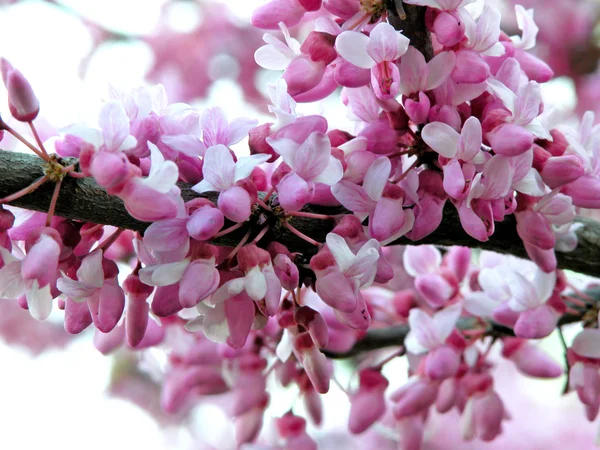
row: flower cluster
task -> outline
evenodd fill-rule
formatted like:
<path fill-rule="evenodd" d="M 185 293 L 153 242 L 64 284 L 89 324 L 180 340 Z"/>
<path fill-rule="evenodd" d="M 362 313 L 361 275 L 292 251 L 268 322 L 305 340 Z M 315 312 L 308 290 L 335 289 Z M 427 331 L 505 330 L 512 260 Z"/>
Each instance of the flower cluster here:
<path fill-rule="evenodd" d="M 531 53 L 537 33 L 532 11 L 516 6 L 520 35 L 510 37 L 500 30 L 500 13 L 490 5 L 476 13 L 469 0 L 404 0 L 405 4 L 426 7 L 423 24 L 432 34 L 430 45 L 422 47 L 392 26 L 392 15 L 405 15 L 380 0 L 272 0 L 255 12 L 251 23 L 267 30 L 281 29 L 283 41 L 268 33 L 254 56 L 259 66 L 284 73 L 269 89 L 273 122 L 262 124 L 247 118 L 229 120 L 220 108 L 201 110 L 186 104 L 169 104 L 162 85 L 125 92 L 112 88 L 95 125 L 75 124 L 65 127 L 52 142 L 56 155 L 49 155 L 33 127 L 37 148 L 2 121 L 2 129 L 21 139 L 43 159 L 47 171 L 39 183 L 0 201 L 5 205 L 49 181 L 57 186 L 48 214 L 35 213 L 24 219 L 11 207 L 0 208 L 0 297 L 14 299 L 36 319 L 45 320 L 55 306 L 64 311 L 65 330 L 74 334 L 94 325 L 96 348 L 107 354 L 124 345 L 132 349 L 169 345 L 169 362 L 163 373 L 162 408 L 171 413 L 183 411 L 205 396 L 227 395 L 230 415 L 235 418 L 237 445 L 257 441 L 271 397 L 266 380 L 273 375 L 282 386 L 297 385 L 312 423 L 322 423 L 321 394 L 328 392 L 335 373 L 329 356 L 349 353 L 375 329 L 409 328 L 393 345 L 397 350 L 383 362 L 366 358 L 358 369 L 356 386 L 349 391 L 349 433 L 363 433 L 391 411 L 402 448 L 419 448 L 430 409 L 443 413 L 456 409 L 461 414 L 463 438 L 490 441 L 499 435 L 508 412 L 494 387 L 492 345 L 501 340 L 503 356 L 529 377 L 556 378 L 563 369 L 530 341 L 548 336 L 567 317 L 578 317 L 591 299 L 574 288 L 558 265 L 555 251 L 570 252 L 577 246 L 575 208 L 600 209 L 600 128 L 588 112 L 577 130 L 554 126 L 552 108 L 544 103 L 541 84 L 553 78 L 552 69 Z M 147 224 L 142 234 L 53 214 L 64 177 L 91 178 L 111 196 L 120 198 L 131 217 Z M 513 221 L 529 261 L 459 247 L 395 246 L 400 238 L 417 244 L 443 226 L 450 211 L 473 242 L 486 242 L 494 235 L 496 222 Z M 569 354 L 571 382 L 592 420 L 600 409 L 598 330 L 586 329 L 577 337 Z M 24 76 L 3 59 L 1 67 L 13 118 L 30 124 L 40 112 L 36 96 Z M 317 449 L 303 419 L 291 410 L 276 421 L 277 435 L 269 448 Z M 323 100 L 339 88 L 352 126 L 333 130 L 323 115 L 300 115 L 297 103 Z M 408 354 L 410 381 L 385 397 L 390 382 L 381 371 L 387 361 Z M 287 29 L 303 21 L 309 11 L 317 17 L 302 44 Z M 242 157 L 231 148 L 246 143 L 251 155 Z"/>

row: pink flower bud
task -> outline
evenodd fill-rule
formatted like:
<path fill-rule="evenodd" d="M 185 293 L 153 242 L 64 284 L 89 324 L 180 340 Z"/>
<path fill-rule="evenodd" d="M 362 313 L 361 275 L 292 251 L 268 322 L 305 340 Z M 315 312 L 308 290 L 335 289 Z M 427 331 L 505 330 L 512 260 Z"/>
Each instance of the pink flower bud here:
<path fill-rule="evenodd" d="M 77 302 L 67 297 L 65 305 L 65 310 L 64 329 L 70 334 L 79 334 L 84 330 L 93 322 L 86 302 Z"/>
<path fill-rule="evenodd" d="M 435 401 L 438 390 L 438 385 L 422 378 L 400 388 L 399 390 L 392 394 L 391 399 L 395 404 L 393 408 L 394 418 L 400 419 L 420 413 L 428 409 Z"/>
<path fill-rule="evenodd" d="M 450 248 L 444 257 L 444 262 L 453 273 L 457 280 L 463 280 L 466 276 L 471 264 L 471 249 L 464 247 L 455 246 L 455 247 Z"/>
<path fill-rule="evenodd" d="M 153 288 L 142 283 L 137 276 L 132 274 L 127 277 L 124 284 L 124 289 L 128 296 L 126 319 L 126 333 L 127 341 L 131 347 L 137 346 L 141 341 L 145 334 L 148 323 L 149 306 L 146 300 L 152 292 Z"/>
<path fill-rule="evenodd" d="M 530 80 L 536 81 L 539 83 L 544 83 L 550 80 L 554 77 L 554 73 L 550 66 L 534 55 L 521 49 L 515 49 L 514 57 L 519 63 L 521 68 Z"/>
<path fill-rule="evenodd" d="M 449 12 L 441 12 L 435 20 L 433 26 L 433 30 L 438 41 L 444 46 L 451 47 L 457 44 L 464 37 L 465 27 L 464 23 L 460 18 L 456 11 Z"/>
<path fill-rule="evenodd" d="M 459 83 L 468 83 L 472 84 L 481 83 L 487 80 L 490 75 L 489 66 L 477 52 L 470 50 L 461 50 L 456 53 L 456 60 L 454 69 L 451 75 L 453 80 Z"/>
<path fill-rule="evenodd" d="M 359 11 L 360 6 L 359 2 L 352 0 L 324 0 L 323 3 L 324 8 L 331 13 L 345 20 L 350 18 Z"/>
<path fill-rule="evenodd" d="M 179 300 L 179 283 L 176 284 L 159 287 L 156 290 L 152 300 L 151 307 L 152 313 L 159 317 L 168 317 L 180 311 L 183 307 Z"/>
<path fill-rule="evenodd" d="M 423 92 L 419 92 L 418 102 L 409 98 L 404 102 L 405 109 L 408 116 L 415 124 L 419 125 L 424 123 L 427 121 L 431 105 L 431 103 L 427 95 Z"/>
<path fill-rule="evenodd" d="M 443 414 L 451 410 L 454 406 L 456 402 L 457 398 L 458 390 L 458 382 L 456 378 L 446 378 L 440 385 L 438 393 L 436 400 L 436 407 L 437 411 Z"/>
<path fill-rule="evenodd" d="M 320 313 L 307 306 L 302 306 L 296 310 L 294 314 L 294 320 L 297 324 L 302 326 L 307 329 L 313 341 L 319 348 L 323 348 L 327 347 L 329 338 L 327 325 Z"/>
<path fill-rule="evenodd" d="M 299 272 L 297 267 L 286 254 L 277 254 L 273 260 L 273 265 L 276 276 L 279 278 L 283 288 L 289 291 L 293 291 L 298 286 L 299 280 Z"/>
<path fill-rule="evenodd" d="M 314 187 L 310 185 L 302 178 L 295 173 L 289 173 L 288 175 L 284 176 L 277 186 L 279 202 L 284 209 L 290 211 L 296 211 L 300 209 L 305 205 L 311 201 L 313 197 Z"/>
<path fill-rule="evenodd" d="M 110 332 L 106 333 L 101 332 L 99 329 L 96 329 L 94 333 L 93 343 L 97 350 L 101 352 L 103 355 L 107 355 L 122 345 L 125 334 L 125 330 L 123 325 L 119 325 L 121 326 L 114 327 Z"/>
<path fill-rule="evenodd" d="M 233 186 L 228 189 L 220 193 L 217 204 L 219 209 L 221 210 L 225 217 L 234 222 L 242 222 L 247 221 L 251 214 L 252 200 L 249 193 L 243 188 L 239 186 Z"/>
<path fill-rule="evenodd" d="M 263 425 L 264 410 L 268 404 L 269 400 L 269 396 L 265 392 L 263 402 L 245 414 L 236 418 L 235 425 L 236 442 L 239 448 L 244 444 L 253 442 L 257 437 Z"/>
<path fill-rule="evenodd" d="M 179 301 L 184 308 L 191 308 L 195 306 L 200 302 L 212 295 L 218 288 L 220 280 L 219 271 L 216 269 L 214 260 L 199 259 L 192 262 L 186 269 L 180 282 L 179 289 Z"/>
<path fill-rule="evenodd" d="M 511 124 L 503 124 L 491 130 L 486 136 L 491 146 L 495 153 L 510 157 L 520 155 L 530 149 L 533 144 L 533 135 L 527 130 L 517 125 Z"/>
<path fill-rule="evenodd" d="M 351 433 L 356 434 L 362 433 L 383 416 L 386 409 L 386 404 L 384 394 L 389 384 L 388 380 L 379 371 L 372 369 L 363 369 L 359 374 L 360 383 L 358 391 L 350 397 L 351 407 L 348 426 Z"/>
<path fill-rule="evenodd" d="M 125 306 L 125 296 L 123 291 L 117 283 L 116 279 L 111 279 L 105 281 L 100 291 L 98 296 L 94 296 L 87 301 L 94 324 L 101 332 L 106 333 L 110 332 L 117 324 L 121 317 Z"/>
<path fill-rule="evenodd" d="M 209 394 L 211 393 L 216 394 L 224 392 L 228 389 L 221 376 L 221 368 L 202 366 L 193 366 L 185 369 L 179 368 L 174 368 L 166 376 L 161 394 L 161 405 L 164 410 L 169 413 L 175 413 L 181 410 L 185 406 L 186 402 L 192 395 L 192 390 L 199 393 Z"/>
<path fill-rule="evenodd" d="M 210 239 L 222 229 L 224 225 L 224 216 L 220 209 L 209 206 L 204 206 L 193 212 L 186 224 L 186 228 L 190 236 L 191 237 L 199 241 L 205 241 Z"/>
<path fill-rule="evenodd" d="M 323 353 L 315 346 L 309 333 L 304 332 L 299 334 L 295 337 L 294 344 L 295 349 L 301 356 L 302 365 L 312 384 L 316 391 L 322 394 L 329 392 L 330 374 L 327 359 Z"/>
<path fill-rule="evenodd" d="M 36 239 L 34 244 L 30 247 L 22 263 L 21 270 L 21 275 L 24 281 L 37 281 L 39 287 L 44 287 L 56 279 L 59 256 L 61 252 L 60 237 L 56 230 L 49 228 L 43 228 L 39 233 L 39 238 Z"/>
<path fill-rule="evenodd" d="M 30 84 L 21 72 L 11 67 L 7 68 L 2 63 L 2 72 L 3 78 L 8 94 L 9 109 L 14 118 L 23 122 L 29 122 L 34 120 L 39 113 L 39 102 Z M 3 63 L 6 61 L 2 58 Z"/>
<path fill-rule="evenodd" d="M 326 64 L 323 62 L 318 62 L 312 61 L 310 57 L 306 56 L 298 56 L 288 65 L 283 74 L 283 78 L 287 83 L 289 95 L 293 97 L 299 94 L 304 93 L 316 87 L 321 81 L 325 72 Z"/>
<path fill-rule="evenodd" d="M 266 162 L 274 162 L 279 156 L 270 145 L 266 142 L 266 138 L 270 136 L 272 123 L 265 123 L 254 128 L 249 131 L 249 139 L 248 143 L 251 154 L 268 154 L 272 157 Z"/>
<path fill-rule="evenodd" d="M 431 307 L 436 308 L 442 307 L 454 294 L 455 290 L 445 278 L 436 273 L 430 273 L 428 274 L 418 276 L 415 281 L 415 287 L 417 291 L 421 296 Z"/>
<path fill-rule="evenodd" d="M 425 374 L 432 380 L 437 381 L 446 379 L 455 375 L 459 369 L 460 361 L 460 355 L 452 348 L 448 346 L 441 346 L 429 352 L 426 357 L 425 362 Z"/>
<path fill-rule="evenodd" d="M 265 29 L 270 29 L 274 30 L 278 29 L 279 22 L 283 22 L 287 27 L 291 27 L 299 23 L 306 11 L 300 3 L 296 0 L 273 0 L 255 9 L 252 15 L 251 22 L 254 27 Z"/>
<path fill-rule="evenodd" d="M 317 445 L 306 432 L 306 421 L 302 418 L 294 415 L 290 412 L 276 420 L 276 425 L 279 432 L 280 436 L 286 440 L 285 446 L 286 450 L 317 450 Z"/>
<path fill-rule="evenodd" d="M 340 86 L 352 88 L 356 88 L 364 86 L 370 83 L 371 79 L 371 70 L 360 68 L 343 59 L 335 64 L 334 73 L 334 79 Z"/>
<path fill-rule="evenodd" d="M 336 51 L 334 48 L 335 36 L 327 33 L 316 31 L 311 31 L 300 48 L 302 53 L 309 55 L 312 60 L 316 62 L 323 62 L 326 64 L 332 63 L 338 56 Z"/>
<path fill-rule="evenodd" d="M 546 304 L 542 304 L 536 308 L 527 310 L 521 313 L 514 326 L 515 336 L 526 339 L 540 339 L 548 336 L 555 330 L 559 315 L 552 307 Z"/>
<path fill-rule="evenodd" d="M 356 310 L 357 302 L 357 295 L 352 288 L 348 280 L 340 270 L 336 267 L 332 267 L 322 276 L 317 279 L 316 284 L 317 293 L 325 303 L 335 309 L 344 312 L 351 313 Z M 312 267 L 312 259 L 311 264 Z"/>
<path fill-rule="evenodd" d="M 130 176 L 129 163 L 126 156 L 122 153 L 104 152 L 98 152 L 93 158 L 90 168 L 90 172 L 99 185 L 107 189 L 111 189 L 124 182 Z"/>
<path fill-rule="evenodd" d="M 521 339 L 515 338 L 508 338 L 503 341 L 504 346 L 502 353 L 503 356 L 513 361 L 518 369 L 523 373 L 529 376 L 540 378 L 556 378 L 561 376 L 563 372 L 562 367 L 546 353 L 536 346 Z"/>
<path fill-rule="evenodd" d="M 590 175 L 584 175 L 576 180 L 564 186 L 561 190 L 562 193 L 571 197 L 575 206 L 592 209 L 596 209 L 600 208 L 600 179 L 597 178 Z"/>
<path fill-rule="evenodd" d="M 549 158 L 540 173 L 544 182 L 552 189 L 559 187 L 576 180 L 584 174 L 585 170 L 579 158 L 574 155 L 564 155 L 566 156 L 554 157 Z"/>

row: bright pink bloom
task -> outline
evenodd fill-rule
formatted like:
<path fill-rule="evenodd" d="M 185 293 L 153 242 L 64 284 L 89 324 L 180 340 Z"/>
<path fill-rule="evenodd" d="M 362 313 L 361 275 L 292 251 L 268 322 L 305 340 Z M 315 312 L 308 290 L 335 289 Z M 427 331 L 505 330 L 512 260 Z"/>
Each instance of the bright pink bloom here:
<path fill-rule="evenodd" d="M 393 62 L 397 60 L 408 51 L 409 40 L 386 22 L 381 22 L 371 31 L 370 36 L 354 31 L 343 31 L 336 39 L 335 47 L 341 57 L 358 67 L 365 69 L 371 69 L 371 83 L 377 97 L 383 99 L 394 97 L 399 91 L 400 74 L 398 68 Z"/>
<path fill-rule="evenodd" d="M 302 144 L 288 138 L 272 139 L 267 137 L 267 142 L 281 155 L 284 162 L 292 171 L 283 177 L 278 185 L 279 199 L 281 206 L 285 209 L 292 211 L 298 210 L 311 200 L 315 183 L 319 182 L 328 185 L 333 185 L 343 177 L 343 168 L 341 162 L 331 154 L 331 146 L 328 136 L 320 132 L 312 132 Z"/>
<path fill-rule="evenodd" d="M 252 202 L 251 195 L 243 188 L 236 184 L 249 177 L 256 166 L 268 160 L 270 156 L 260 154 L 240 158 L 235 163 L 228 148 L 220 143 L 207 149 L 204 160 L 203 169 L 204 179 L 192 188 L 196 192 L 201 193 L 209 191 L 220 192 L 218 204 L 219 208 L 228 219 L 237 222 L 245 221 L 250 217 Z"/>
<path fill-rule="evenodd" d="M 387 157 L 379 157 L 371 164 L 364 177 L 362 186 L 343 180 L 332 187 L 332 193 L 341 204 L 355 213 L 361 220 L 369 216 L 369 231 L 371 236 L 381 242 L 391 239 L 396 239 L 410 231 L 414 222 L 414 215 L 410 209 L 403 210 L 404 194 L 399 187 L 388 182 L 391 171 L 391 163 Z"/>

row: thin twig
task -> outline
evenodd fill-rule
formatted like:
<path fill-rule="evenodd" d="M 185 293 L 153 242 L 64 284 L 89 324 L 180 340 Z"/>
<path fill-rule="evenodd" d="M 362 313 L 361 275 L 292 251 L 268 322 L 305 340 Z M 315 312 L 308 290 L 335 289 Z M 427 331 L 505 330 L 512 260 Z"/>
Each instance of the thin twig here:
<path fill-rule="evenodd" d="M 49 227 L 51 223 L 53 217 L 61 187 L 62 183 L 62 178 L 56 182 L 54 190 L 49 209 L 47 215 L 46 222 L 46 226 Z"/>

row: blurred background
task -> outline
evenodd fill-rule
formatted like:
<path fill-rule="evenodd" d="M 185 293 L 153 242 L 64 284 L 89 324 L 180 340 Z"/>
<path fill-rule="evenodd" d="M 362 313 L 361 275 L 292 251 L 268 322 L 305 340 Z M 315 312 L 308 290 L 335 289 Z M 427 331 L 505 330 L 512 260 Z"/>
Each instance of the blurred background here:
<path fill-rule="evenodd" d="M 254 62 L 254 51 L 261 45 L 263 32 L 249 26 L 252 11 L 262 0 L 119 0 L 0 1 L 0 53 L 28 77 L 42 105 L 37 125 L 44 139 L 56 135 L 57 130 L 73 122 L 96 123 L 98 110 L 110 84 L 122 88 L 164 83 L 170 102 L 185 102 L 197 106 L 220 106 L 229 117 L 251 116 L 267 122 L 265 91 L 267 84 L 281 74 L 262 70 Z M 0 301 L 0 449 L 60 448 L 68 449 L 163 449 L 234 448 L 233 428 L 215 399 L 174 416 L 159 411 L 160 377 L 168 358 L 160 348 L 134 354 L 123 350 L 108 358 L 93 348 L 91 332 L 74 337 L 63 331 L 61 311 L 56 311 L 50 322 L 38 323 L 12 302 Z M 497 366 L 498 390 L 512 415 L 503 436 L 492 444 L 461 443 L 458 416 L 432 417 L 424 448 L 513 449 L 594 448 L 598 425 L 586 422 L 583 409 L 573 395 L 560 396 L 566 380 L 547 381 L 527 380 L 504 361 Z M 588 108 L 600 113 L 600 3 L 596 0 L 521 0 L 522 5 L 535 8 L 535 18 L 540 28 L 537 53 L 551 65 L 558 78 L 543 87 L 547 102 L 560 108 L 565 120 L 574 121 Z M 325 400 L 325 425 L 316 432 L 322 448 L 364 448 L 359 440 L 343 441 L 348 403 L 344 393 L 334 385 Z M 298 108 L 302 113 L 319 112 L 327 116 L 332 127 L 347 127 L 339 100 L 335 98 Z M 296 403 L 297 391 L 281 391 L 268 410 L 271 418 L 282 414 Z M 510 35 L 517 33 L 512 1 L 490 1 L 503 11 L 503 29 Z M 406 381 L 406 368 L 400 360 L 387 365 L 385 371 L 396 386 Z M 554 335 L 541 344 L 558 360 L 564 360 L 559 339 Z M 338 363 L 340 385 L 353 383 L 351 363 Z M 310 29 L 302 24 L 291 31 L 301 39 Z M 6 93 L 0 89 L 0 112 L 6 113 Z M 579 331 L 576 327 L 566 330 L 567 342 Z M 393 441 L 383 438 L 381 448 L 395 448 Z M 384 426 L 374 431 L 384 437 L 389 431 Z M 8 138 L 2 143 L 3 149 L 14 146 Z"/>

